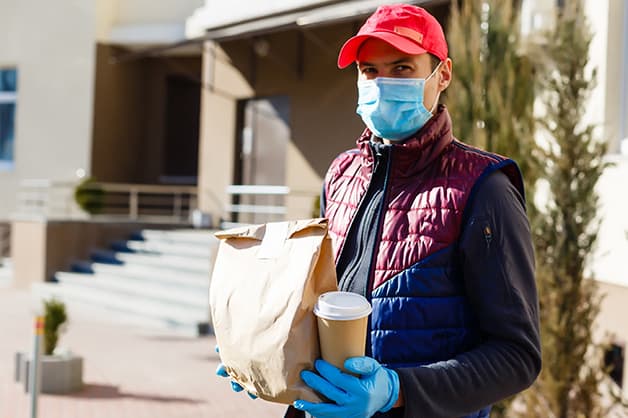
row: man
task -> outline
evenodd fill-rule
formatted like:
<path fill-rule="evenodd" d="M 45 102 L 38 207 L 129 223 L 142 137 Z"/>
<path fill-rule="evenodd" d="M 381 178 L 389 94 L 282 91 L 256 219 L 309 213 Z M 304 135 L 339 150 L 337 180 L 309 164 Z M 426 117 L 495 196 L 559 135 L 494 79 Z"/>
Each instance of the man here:
<path fill-rule="evenodd" d="M 322 204 L 324 217 L 329 218 L 340 289 L 361 294 L 371 301 L 373 309 L 369 324 L 366 356 L 346 360 L 345 367 L 355 375 L 346 374 L 320 359 L 315 363 L 316 372 L 302 371 L 303 381 L 330 401 L 318 404 L 297 400 L 286 416 L 343 417 L 488 417 L 491 405 L 530 386 L 540 371 L 541 359 L 532 243 L 525 209 L 523 183 L 515 162 L 468 146 L 454 139 L 448 111 L 437 101 L 452 79 L 452 63 L 440 23 L 422 8 L 409 5 L 392 5 L 379 7 L 355 36 L 347 41 L 341 49 L 338 62 L 340 69 L 355 63 L 358 70 L 358 112 L 367 127 L 354 149 L 335 158 L 326 176 Z"/>

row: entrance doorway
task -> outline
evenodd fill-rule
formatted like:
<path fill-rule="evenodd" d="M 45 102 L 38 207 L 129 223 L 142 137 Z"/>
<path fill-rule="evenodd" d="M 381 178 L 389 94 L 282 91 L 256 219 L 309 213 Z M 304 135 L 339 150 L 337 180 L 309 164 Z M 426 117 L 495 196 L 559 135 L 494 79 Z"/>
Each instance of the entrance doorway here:
<path fill-rule="evenodd" d="M 197 181 L 199 150 L 199 134 L 200 98 L 201 88 L 197 81 L 178 75 L 168 75 L 167 80 L 165 134 L 163 162 L 163 173 L 160 179 L 162 183 L 196 185 Z"/>
<path fill-rule="evenodd" d="M 238 116 L 238 138 L 236 142 L 236 160 L 234 178 L 234 184 L 245 185 L 266 185 L 285 186 L 285 181 L 287 148 L 290 141 L 291 133 L 289 121 L 290 117 L 290 104 L 288 96 L 273 96 L 263 98 L 249 99 L 239 103 Z M 253 194 L 255 195 L 234 195 L 232 203 L 237 205 L 268 206 L 284 206 L 284 196 L 274 195 Z M 231 215 L 235 222 L 260 223 L 276 220 L 278 216 L 267 213 L 235 213 Z"/>

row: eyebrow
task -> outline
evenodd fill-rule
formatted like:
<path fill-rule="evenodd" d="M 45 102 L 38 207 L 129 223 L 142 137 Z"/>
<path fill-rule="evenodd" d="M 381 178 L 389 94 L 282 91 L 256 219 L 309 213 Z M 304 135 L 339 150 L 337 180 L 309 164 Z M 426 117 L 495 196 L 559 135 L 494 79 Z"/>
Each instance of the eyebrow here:
<path fill-rule="evenodd" d="M 411 63 L 411 59 L 409 58 L 403 58 L 401 59 L 400 59 L 390 63 L 385 63 L 385 65 L 391 66 L 400 64 L 405 63 Z M 367 62 L 358 62 L 358 65 L 361 66 L 375 66 L 375 64 Z"/>

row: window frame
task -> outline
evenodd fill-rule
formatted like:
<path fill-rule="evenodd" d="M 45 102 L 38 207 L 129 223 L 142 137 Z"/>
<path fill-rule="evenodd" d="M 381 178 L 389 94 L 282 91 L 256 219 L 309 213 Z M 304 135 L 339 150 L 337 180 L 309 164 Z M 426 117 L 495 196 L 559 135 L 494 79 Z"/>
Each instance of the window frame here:
<path fill-rule="evenodd" d="M 0 91 L 0 104 L 13 104 L 16 110 L 13 116 L 13 154 L 10 160 L 0 158 L 0 172 L 5 171 L 13 171 L 15 164 L 15 148 L 16 136 L 15 132 L 18 97 L 18 89 L 19 71 L 17 66 L 0 66 L 0 72 L 5 71 L 15 71 L 16 80 L 15 91 Z"/>

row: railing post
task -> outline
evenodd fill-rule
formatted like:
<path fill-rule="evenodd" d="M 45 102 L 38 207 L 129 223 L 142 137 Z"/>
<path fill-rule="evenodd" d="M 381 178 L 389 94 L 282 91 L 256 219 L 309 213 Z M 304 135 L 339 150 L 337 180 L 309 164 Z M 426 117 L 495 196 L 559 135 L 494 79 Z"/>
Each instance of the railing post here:
<path fill-rule="evenodd" d="M 138 217 L 138 209 L 139 205 L 138 190 L 135 188 L 131 188 L 130 191 L 130 201 L 129 203 L 130 213 L 129 215 L 131 219 L 136 220 Z"/>
<path fill-rule="evenodd" d="M 72 203 L 73 205 L 74 196 L 74 192 L 75 191 L 70 188 L 69 193 L 66 194 L 65 203 L 65 215 L 71 218 L 74 218 L 73 208 Z"/>
<path fill-rule="evenodd" d="M 40 209 L 42 215 L 47 218 L 49 215 L 49 196 L 50 198 L 49 189 L 47 188 L 41 188 L 40 191 L 40 204 L 41 208 Z"/>
<path fill-rule="evenodd" d="M 181 220 L 182 206 L 182 195 L 179 191 L 174 194 L 174 201 L 173 214 L 176 220 L 177 219 Z"/>

